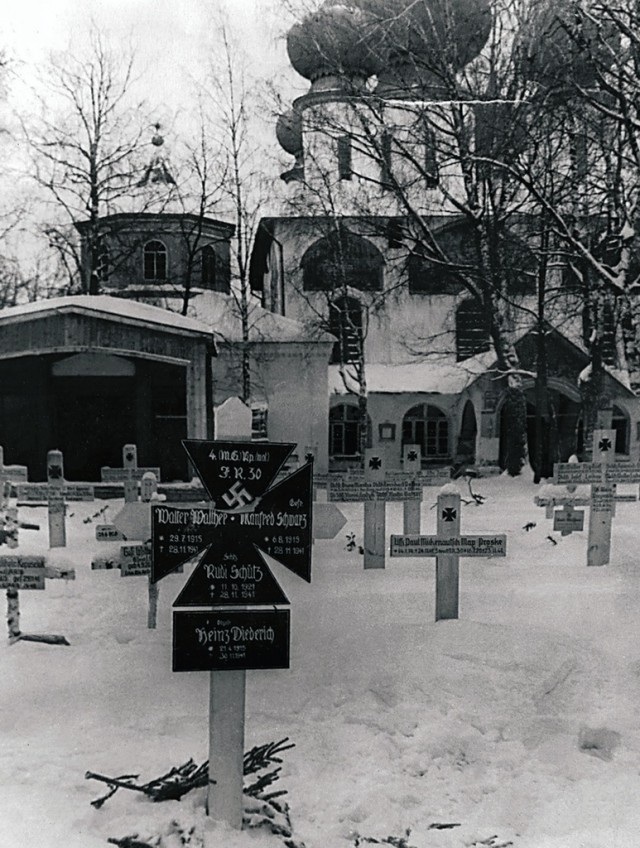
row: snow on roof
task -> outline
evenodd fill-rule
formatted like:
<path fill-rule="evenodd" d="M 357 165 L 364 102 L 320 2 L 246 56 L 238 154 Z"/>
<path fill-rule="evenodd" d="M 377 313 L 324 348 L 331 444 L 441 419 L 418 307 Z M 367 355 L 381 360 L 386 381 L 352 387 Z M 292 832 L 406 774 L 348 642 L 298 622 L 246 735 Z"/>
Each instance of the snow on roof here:
<path fill-rule="evenodd" d="M 251 305 L 249 319 L 251 341 L 312 343 L 321 342 L 335 342 L 334 337 L 314 327 L 269 311 L 257 305 Z M 242 328 L 236 300 L 233 296 L 215 292 L 207 291 L 192 300 L 189 312 L 200 321 L 213 329 L 214 334 L 219 340 L 235 342 L 242 340 Z"/>
<path fill-rule="evenodd" d="M 211 335 L 211 329 L 199 320 L 133 300 L 102 295 L 74 295 L 41 300 L 7 308 L 0 310 L 0 323 L 10 323 L 49 313 L 79 312 L 163 326 L 169 329 Z"/>
<path fill-rule="evenodd" d="M 404 392 L 446 394 L 459 394 L 480 376 L 485 373 L 495 360 L 494 354 L 484 353 L 458 363 L 451 358 L 444 359 L 432 359 L 424 361 L 399 364 L 389 364 L 371 363 L 366 366 L 367 389 L 369 393 L 399 393 Z M 340 394 L 346 393 L 344 382 L 339 372 L 339 366 L 330 366 L 329 391 Z"/>

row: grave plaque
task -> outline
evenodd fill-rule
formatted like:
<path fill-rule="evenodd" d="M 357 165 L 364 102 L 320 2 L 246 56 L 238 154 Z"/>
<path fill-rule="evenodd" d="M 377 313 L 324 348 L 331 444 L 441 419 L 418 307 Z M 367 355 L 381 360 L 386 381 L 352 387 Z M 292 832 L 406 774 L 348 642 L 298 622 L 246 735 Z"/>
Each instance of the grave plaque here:
<path fill-rule="evenodd" d="M 290 614 L 288 610 L 259 611 L 247 610 L 215 611 L 174 611 L 173 624 L 173 671 L 188 671 L 268 669 L 289 669 Z"/>
<path fill-rule="evenodd" d="M 0 589 L 6 589 L 10 588 L 32 590 L 45 590 L 45 558 L 41 556 L 0 556 Z"/>
<path fill-rule="evenodd" d="M 151 568 L 151 552 L 150 547 L 143 543 L 141 544 L 130 544 L 121 546 L 120 554 L 121 558 L 120 563 L 120 571 L 122 577 L 133 576 L 141 576 L 150 574 Z"/>

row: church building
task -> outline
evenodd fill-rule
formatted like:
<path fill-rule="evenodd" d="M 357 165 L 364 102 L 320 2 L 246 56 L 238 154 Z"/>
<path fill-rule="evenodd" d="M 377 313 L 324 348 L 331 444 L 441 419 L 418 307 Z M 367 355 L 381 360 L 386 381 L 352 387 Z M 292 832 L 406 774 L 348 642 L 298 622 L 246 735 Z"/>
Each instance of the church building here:
<path fill-rule="evenodd" d="M 407 218 L 396 193 L 386 189 L 395 168 L 409 187 L 405 196 L 448 252 L 463 265 L 473 233 L 450 199 L 461 188 L 462 174 L 454 161 L 437 161 L 436 117 L 421 138 L 408 134 L 402 100 L 418 96 L 436 103 L 442 95 L 434 79 L 418 78 L 407 53 L 398 52 L 382 65 L 367 40 L 366 15 L 379 0 L 330 0 L 291 29 L 286 43 L 292 67 L 312 85 L 277 122 L 276 137 L 293 162 L 282 174 L 282 214 L 261 219 L 251 262 L 251 285 L 267 310 L 329 330 L 335 337 L 329 370 L 329 467 L 336 470 L 357 464 L 360 458 L 358 395 L 366 390 L 369 445 L 386 453 L 389 467 L 400 467 L 404 444 L 419 444 L 424 465 L 505 466 L 505 382 L 498 378 L 486 316 L 451 271 L 432 265 L 406 245 L 402 235 Z M 579 376 L 590 361 L 579 330 L 566 320 L 548 337 L 549 389 L 555 411 L 556 431 L 545 434 L 559 460 L 582 450 Z M 618 454 L 637 456 L 640 443 L 640 406 L 626 370 L 619 368 L 613 353 L 606 363 L 605 390 L 609 398 Z M 477 56 L 489 37 L 488 3 L 469 0 L 448 21 L 459 48 L 456 58 L 461 69 Z M 514 315 L 513 332 L 526 392 L 530 455 L 534 448 L 536 346 L 532 323 L 526 309 Z M 525 304 L 536 296 L 535 276 L 527 264 L 527 250 L 515 230 L 509 249 L 522 268 L 510 282 L 509 299 Z M 406 18 L 420 31 L 420 18 L 430 4 L 399 3 Z M 375 142 L 375 154 L 367 146 L 366 134 L 390 133 Z M 418 175 L 407 174 L 412 156 L 422 164 Z M 551 272 L 562 285 L 564 271 L 560 262 Z M 433 4 L 433 15 L 442 14 L 443 5 Z"/>

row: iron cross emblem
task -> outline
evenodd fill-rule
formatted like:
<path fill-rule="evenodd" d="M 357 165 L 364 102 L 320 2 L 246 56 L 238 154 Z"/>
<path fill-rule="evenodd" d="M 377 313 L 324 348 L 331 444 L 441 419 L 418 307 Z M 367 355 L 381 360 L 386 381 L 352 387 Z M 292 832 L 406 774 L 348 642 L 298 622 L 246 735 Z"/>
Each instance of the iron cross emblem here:
<path fill-rule="evenodd" d="M 410 450 L 407 455 L 407 459 L 410 461 L 416 461 L 418 457 L 417 451 L 413 450 Z"/>
<path fill-rule="evenodd" d="M 612 446 L 612 443 L 610 439 L 605 437 L 599 441 L 598 447 L 601 452 L 606 452 L 610 450 Z"/>
<path fill-rule="evenodd" d="M 381 468 L 382 462 L 380 458 L 376 456 L 373 456 L 369 461 L 369 467 L 374 470 L 378 470 Z"/>
<path fill-rule="evenodd" d="M 452 522 L 456 519 L 457 515 L 457 510 L 453 508 L 444 508 L 442 513 L 442 517 L 444 521 L 448 522 Z"/>

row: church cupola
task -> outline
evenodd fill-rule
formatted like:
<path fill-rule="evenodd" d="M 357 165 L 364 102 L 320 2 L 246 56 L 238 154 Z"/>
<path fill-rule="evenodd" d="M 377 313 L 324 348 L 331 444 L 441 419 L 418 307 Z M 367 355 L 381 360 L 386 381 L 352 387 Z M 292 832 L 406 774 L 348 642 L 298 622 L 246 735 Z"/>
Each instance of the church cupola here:
<path fill-rule="evenodd" d="M 287 51 L 292 65 L 299 74 L 312 82 L 311 93 L 344 91 L 348 92 L 363 85 L 366 80 L 380 70 L 380 57 L 371 49 L 367 38 L 368 28 L 368 18 L 365 12 L 350 1 L 328 0 L 319 10 L 306 16 L 302 22 L 293 26 L 287 36 Z"/>

